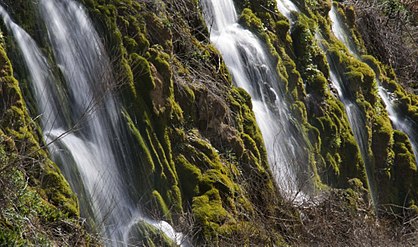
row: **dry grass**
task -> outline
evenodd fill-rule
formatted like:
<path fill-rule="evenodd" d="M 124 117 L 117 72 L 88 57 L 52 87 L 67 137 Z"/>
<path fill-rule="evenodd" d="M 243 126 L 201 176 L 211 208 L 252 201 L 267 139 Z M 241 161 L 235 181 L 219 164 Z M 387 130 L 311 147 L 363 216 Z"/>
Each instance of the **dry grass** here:
<path fill-rule="evenodd" d="M 360 1 L 356 1 L 350 0 L 349 3 L 353 5 L 357 16 L 356 25 L 362 37 L 369 52 L 378 58 L 380 61 L 393 67 L 401 83 L 415 92 L 418 90 L 418 83 L 416 79 L 418 78 L 418 5 L 417 1 L 376 0 Z"/>

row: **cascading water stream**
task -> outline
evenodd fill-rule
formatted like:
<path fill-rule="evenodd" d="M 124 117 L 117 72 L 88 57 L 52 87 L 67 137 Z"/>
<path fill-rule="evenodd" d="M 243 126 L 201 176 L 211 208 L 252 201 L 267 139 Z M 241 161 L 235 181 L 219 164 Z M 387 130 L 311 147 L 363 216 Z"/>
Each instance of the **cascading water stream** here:
<path fill-rule="evenodd" d="M 157 228 L 178 244 L 182 242 L 182 235 L 178 233 L 165 221 L 154 221 L 144 217 L 130 194 L 130 189 L 127 184 L 129 179 L 123 176 L 131 170 L 134 162 L 130 156 L 130 151 L 120 142 L 128 139 L 126 129 L 120 116 L 121 109 L 115 97 L 109 92 L 112 82 L 110 63 L 99 37 L 82 6 L 71 0 L 41 0 L 39 4 L 40 12 L 48 31 L 56 62 L 64 77 L 66 90 L 61 90 L 57 85 L 58 79 L 54 76 L 51 67 L 33 39 L 26 32 L 13 22 L 5 10 L 0 5 L 0 12 L 6 26 L 14 36 L 26 65 L 39 112 L 42 113 L 41 122 L 48 148 L 56 162 L 61 164 L 61 169 L 74 190 L 78 195 L 83 216 L 94 222 L 96 228 L 101 231 L 108 246 L 125 246 L 129 244 L 130 230 L 139 222 L 144 222 Z"/>
<path fill-rule="evenodd" d="M 332 4 L 331 9 L 329 13 L 329 17 L 332 23 L 332 31 L 335 36 L 345 45 L 351 54 L 357 56 L 355 57 L 360 58 L 356 46 L 352 41 L 347 33 L 344 23 L 341 21 L 336 7 Z"/>
<path fill-rule="evenodd" d="M 289 0 L 276 0 L 277 2 L 277 7 L 280 13 L 281 13 L 292 23 L 293 21 L 292 12 L 300 12 L 296 5 L 293 2 Z"/>
<path fill-rule="evenodd" d="M 362 159 L 365 164 L 366 171 L 368 180 L 370 193 L 373 205 L 375 205 L 376 201 L 376 188 L 374 184 L 373 174 L 370 168 L 371 166 L 371 158 L 369 154 L 368 141 L 368 135 L 366 127 L 366 120 L 358 105 L 355 100 L 355 98 L 351 96 L 348 89 L 344 82 L 342 74 L 338 68 L 339 65 L 334 60 L 327 52 L 322 40 L 323 39 L 319 33 L 317 32 L 315 36 L 319 46 L 326 55 L 326 58 L 330 68 L 330 80 L 337 91 L 339 99 L 343 103 L 349 122 L 350 126 L 352 130 L 356 141 L 359 147 Z"/>
<path fill-rule="evenodd" d="M 390 93 L 386 89 L 379 85 L 378 91 L 379 89 L 379 94 L 386 106 L 386 109 L 388 112 L 389 117 L 396 129 L 400 130 L 406 134 L 411 142 L 412 150 L 414 154 L 416 162 L 418 168 L 418 124 L 409 117 L 401 114 L 401 110 L 397 108 L 397 99 L 395 95 Z"/>
<path fill-rule="evenodd" d="M 333 60 L 326 51 L 325 47 L 322 43 L 322 38 L 318 32 L 314 35 L 320 47 L 324 52 L 328 63 L 330 67 L 330 80 L 337 91 L 340 101 L 344 104 L 346 113 L 352 130 L 357 143 L 360 149 L 362 159 L 365 164 L 368 179 L 369 187 L 373 203 L 376 202 L 374 188 L 374 183 L 372 177 L 372 173 L 370 170 L 370 158 L 368 150 L 368 138 L 365 127 L 366 125 L 364 117 L 354 98 L 350 96 L 342 78 L 341 74 L 338 69 L 338 65 Z M 277 0 L 277 6 L 279 11 L 292 23 L 295 21 L 292 12 L 300 12 L 298 8 L 289 0 Z M 343 38 L 340 32 L 337 33 L 339 37 Z"/>
<path fill-rule="evenodd" d="M 104 226 L 105 234 L 114 244 L 124 240 L 123 232 L 129 231 L 126 224 L 139 215 L 134 203 L 127 195 L 128 187 L 122 182 L 123 178 L 120 169 L 127 169 L 126 164 L 129 164 L 129 158 L 122 146 L 117 144 L 117 140 L 127 140 L 121 131 L 121 123 L 118 115 L 119 111 L 113 97 L 107 91 L 107 80 L 111 80 L 110 66 L 99 38 L 81 6 L 71 1 L 60 1 L 40 0 L 40 14 L 46 25 L 56 61 L 66 81 L 71 105 L 71 121 L 80 121 L 87 113 L 87 118 L 80 129 L 81 130 L 57 141 L 70 155 L 65 154 L 58 149 L 53 150 L 52 155 L 67 165 L 73 159 L 76 164 L 88 196 L 87 202 L 91 205 L 92 218 Z M 59 136 L 62 130 L 54 130 L 46 133 L 47 141 Z M 63 171 L 67 176 L 72 171 Z"/>
<path fill-rule="evenodd" d="M 52 75 L 49 65 L 34 41 L 24 30 L 14 23 L 4 8 L 0 5 L 0 13 L 7 28 L 11 30 L 20 49 L 24 60 L 25 60 L 28 71 L 29 69 L 30 80 L 34 83 L 33 88 L 34 92 L 37 96 L 37 104 L 40 109 L 42 109 L 42 124 L 45 129 L 52 129 L 52 125 L 63 125 L 60 121 L 62 117 L 57 109 L 61 108 L 58 100 L 53 96 L 56 89 L 53 83 L 55 78 Z"/>
<path fill-rule="evenodd" d="M 395 96 L 390 94 L 387 89 L 382 86 L 377 73 L 376 75 L 376 80 L 378 84 L 378 94 L 382 99 L 386 106 L 386 109 L 391 120 L 395 128 L 405 133 L 408 137 L 411 143 L 414 154 L 418 167 L 418 124 L 416 123 L 410 118 L 401 112 L 399 108 L 396 105 L 396 100 Z M 340 19 L 337 9 L 333 4 L 330 13 L 329 11 L 329 16 L 332 22 L 332 30 L 335 35 L 348 49 L 352 55 L 361 61 L 361 57 L 345 26 Z"/>
<path fill-rule="evenodd" d="M 289 198 L 297 197 L 302 200 L 309 191 L 311 184 L 308 172 L 307 144 L 300 131 L 298 125 L 290 113 L 275 67 L 264 46 L 258 38 L 248 30 L 245 29 L 237 23 L 238 17 L 232 0 L 201 0 L 206 23 L 210 30 L 210 39 L 220 52 L 233 78 L 234 83 L 248 92 L 252 98 L 253 109 L 267 149 L 269 163 L 278 185 Z"/>

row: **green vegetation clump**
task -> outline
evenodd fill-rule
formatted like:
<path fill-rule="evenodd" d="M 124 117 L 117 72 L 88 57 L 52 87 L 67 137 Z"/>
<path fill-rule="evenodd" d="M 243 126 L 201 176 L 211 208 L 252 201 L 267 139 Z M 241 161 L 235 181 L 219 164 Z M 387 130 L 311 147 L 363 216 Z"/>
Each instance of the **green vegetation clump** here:
<path fill-rule="evenodd" d="M 129 245 L 138 246 L 161 247 L 167 247 L 176 246 L 176 244 L 170 239 L 160 230 L 144 221 L 141 221 L 131 228 L 129 232 Z M 176 236 L 179 238 L 181 236 Z"/>

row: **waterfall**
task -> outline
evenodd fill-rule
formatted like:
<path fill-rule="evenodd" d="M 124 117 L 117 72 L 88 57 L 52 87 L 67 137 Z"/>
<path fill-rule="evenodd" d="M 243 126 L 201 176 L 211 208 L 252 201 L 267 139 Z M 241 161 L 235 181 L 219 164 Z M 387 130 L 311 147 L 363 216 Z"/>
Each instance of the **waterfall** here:
<path fill-rule="evenodd" d="M 380 85 L 378 89 L 379 94 L 386 106 L 386 109 L 388 112 L 389 117 L 395 128 L 405 133 L 408 137 L 411 143 L 413 153 L 416 158 L 416 163 L 418 168 L 418 124 L 409 117 L 402 114 L 400 109 L 396 107 L 397 101 L 396 95 L 395 95 Z"/>
<path fill-rule="evenodd" d="M 322 42 L 323 39 L 319 32 L 316 32 L 315 37 L 318 42 L 320 49 L 326 54 L 326 58 L 330 68 L 330 74 L 329 78 L 333 86 L 337 91 L 338 97 L 343 104 L 348 118 L 351 129 L 354 135 L 354 137 L 359 147 L 362 159 L 365 164 L 365 167 L 369 184 L 368 184 L 372 202 L 375 206 L 376 200 L 376 194 L 375 189 L 376 189 L 371 169 L 371 158 L 369 154 L 368 137 L 366 126 L 366 120 L 364 115 L 352 95 L 350 95 L 349 91 L 343 80 L 343 74 L 338 70 L 339 65 L 327 52 L 325 47 Z"/>
<path fill-rule="evenodd" d="M 416 123 L 410 118 L 401 112 L 399 108 L 396 105 L 396 99 L 395 95 L 390 94 L 387 89 L 384 88 L 379 79 L 376 73 L 376 79 L 378 86 L 378 93 L 380 97 L 383 101 L 386 106 L 387 111 L 390 119 L 395 128 L 405 133 L 408 137 L 411 143 L 414 155 L 416 158 L 417 166 L 418 168 L 418 132 L 418 124 Z M 332 28 L 333 32 L 338 39 L 347 47 L 351 54 L 357 58 L 357 59 L 361 59 L 361 57 L 345 26 L 341 21 L 336 7 L 333 4 L 331 10 L 329 13 L 330 18 L 332 22 Z"/>
<path fill-rule="evenodd" d="M 140 165 L 140 161 L 133 161 L 131 155 L 132 151 L 122 143 L 128 139 L 127 129 L 121 118 L 121 108 L 116 97 L 112 93 L 113 80 L 110 63 L 103 45 L 84 9 L 81 5 L 71 0 L 39 0 L 39 7 L 42 19 L 47 29 L 56 64 L 63 76 L 64 82 L 60 85 L 51 65 L 33 39 L 11 19 L 7 12 L 0 5 L 0 13 L 6 26 L 14 37 L 26 65 L 33 94 L 36 100 L 37 109 L 41 116 L 41 123 L 46 143 L 54 161 L 58 163 L 69 183 L 78 196 L 82 216 L 87 218 L 89 222 L 94 222 L 94 227 L 101 232 L 106 246 L 127 246 L 135 225 L 142 222 L 153 226 L 178 244 L 182 244 L 183 236 L 175 231 L 167 222 L 150 220 L 143 215 L 133 197 L 128 184 L 132 179 L 137 179 L 134 174 L 127 178 L 125 174 L 131 174 L 134 165 Z"/>
<path fill-rule="evenodd" d="M 347 32 L 346 28 L 344 24 L 340 19 L 337 8 L 332 4 L 331 9 L 329 13 L 329 17 L 332 23 L 332 31 L 335 36 L 344 44 L 352 55 L 354 55 L 358 58 L 360 57 L 357 50 L 356 46 L 352 40 L 351 39 L 350 35 L 347 34 Z"/>
<path fill-rule="evenodd" d="M 371 159 L 369 154 L 367 129 L 366 128 L 366 120 L 355 100 L 349 93 L 346 86 L 343 81 L 342 76 L 338 69 L 338 65 L 326 51 L 325 47 L 322 43 L 322 38 L 319 32 L 315 32 L 315 37 L 321 50 L 326 54 L 326 58 L 330 68 L 330 80 L 334 87 L 337 91 L 339 99 L 343 103 L 349 122 L 351 128 L 358 146 L 360 150 L 362 159 L 365 164 L 368 180 L 370 193 L 374 204 L 376 200 L 375 195 L 374 182 L 372 178 L 372 172 L 370 169 L 370 165 Z M 292 12 L 300 12 L 298 8 L 289 0 L 277 0 L 277 6 L 279 11 L 288 19 L 290 23 L 294 22 L 294 16 L 291 15 Z M 339 38 L 346 40 L 348 40 L 341 30 L 342 27 L 339 22 L 338 25 L 333 25 L 332 29 Z M 337 15 L 332 15 L 331 20 L 337 20 Z M 352 50 L 355 51 L 355 46 Z"/>
<path fill-rule="evenodd" d="M 292 12 L 300 12 L 296 5 L 291 1 L 289 0 L 276 0 L 277 2 L 277 7 L 280 13 L 281 13 L 291 22 L 293 22 L 292 17 Z"/>
<path fill-rule="evenodd" d="M 291 115 L 284 91 L 282 88 L 283 84 L 279 79 L 276 68 L 263 43 L 252 33 L 241 26 L 237 23 L 238 17 L 232 0 L 202 0 L 201 3 L 207 25 L 210 31 L 210 40 L 221 53 L 227 67 L 233 78 L 234 83 L 248 92 L 252 98 L 253 109 L 266 146 L 269 163 L 276 181 L 285 194 L 289 198 L 297 197 L 302 200 L 310 188 L 311 184 L 308 172 L 307 144 L 303 137 L 296 121 Z"/>

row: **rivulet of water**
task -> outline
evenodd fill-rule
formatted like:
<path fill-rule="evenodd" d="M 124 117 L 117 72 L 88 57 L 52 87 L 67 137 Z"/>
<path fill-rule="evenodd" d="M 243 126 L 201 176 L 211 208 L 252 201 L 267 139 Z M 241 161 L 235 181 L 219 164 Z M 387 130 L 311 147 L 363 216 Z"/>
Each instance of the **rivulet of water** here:
<path fill-rule="evenodd" d="M 417 161 L 418 153 L 418 138 L 417 134 L 418 130 L 418 124 L 416 123 L 410 118 L 401 112 L 399 108 L 396 105 L 396 99 L 395 95 L 391 95 L 388 90 L 384 88 L 376 74 L 376 80 L 378 84 L 378 93 L 381 98 L 386 105 L 386 109 L 394 127 L 399 130 L 405 133 L 408 137 L 411 143 L 414 154 Z M 347 30 L 338 13 L 337 8 L 333 5 L 329 14 L 330 18 L 332 22 L 332 28 L 333 32 L 336 36 L 348 49 L 352 55 L 361 60 L 361 57 L 357 49 L 355 44 L 352 40 Z M 417 165 L 418 167 L 418 160 Z"/>
<path fill-rule="evenodd" d="M 349 122 L 351 128 L 360 151 L 363 162 L 364 162 L 367 175 L 372 202 L 375 204 L 376 201 L 375 194 L 376 196 L 374 183 L 371 168 L 371 158 L 369 154 L 368 135 L 366 125 L 366 120 L 364 115 L 357 104 L 354 97 L 349 93 L 348 88 L 343 79 L 344 75 L 340 72 L 339 68 L 339 64 L 328 54 L 325 47 L 322 42 L 322 36 L 317 32 L 315 36 L 318 43 L 320 47 L 326 55 L 326 58 L 329 65 L 330 71 L 330 80 L 333 86 L 338 92 L 338 97 L 345 107 L 345 109 Z"/>

